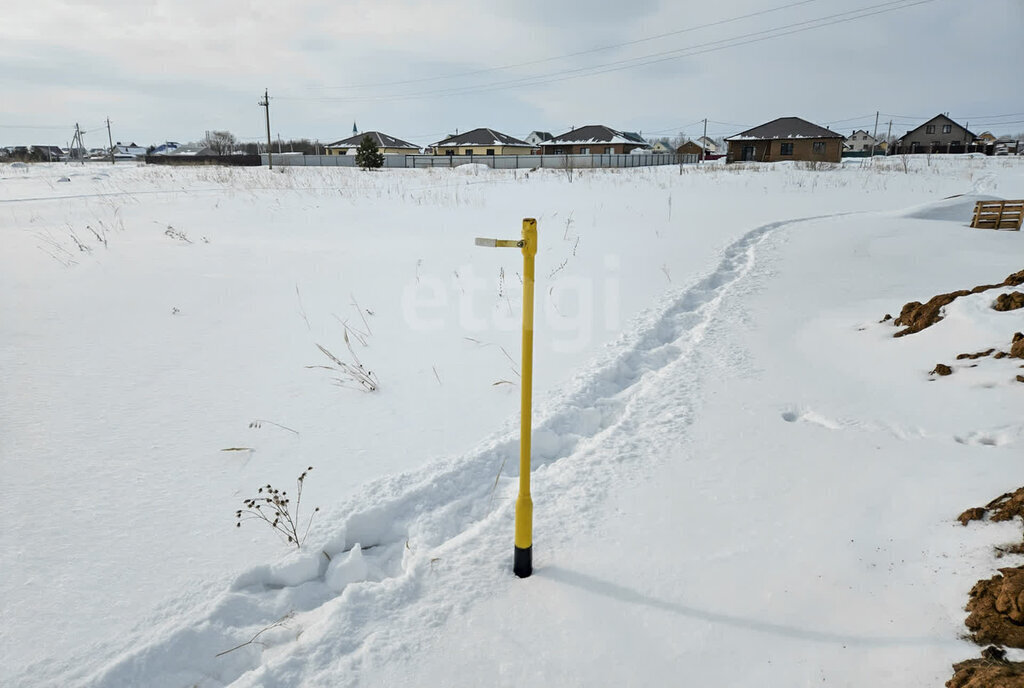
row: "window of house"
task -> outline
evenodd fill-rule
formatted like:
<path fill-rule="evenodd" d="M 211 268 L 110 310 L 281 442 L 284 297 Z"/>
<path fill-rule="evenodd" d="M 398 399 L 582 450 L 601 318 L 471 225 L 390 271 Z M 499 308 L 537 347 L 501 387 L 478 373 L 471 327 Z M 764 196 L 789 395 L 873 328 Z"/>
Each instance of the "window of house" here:
<path fill-rule="evenodd" d="M 790 143 L 783 142 L 781 145 L 781 155 L 793 155 L 793 148 L 794 144 Z"/>
<path fill-rule="evenodd" d="M 936 130 L 936 129 L 935 125 L 927 125 L 926 128 L 926 133 L 929 134 L 934 134 Z"/>
<path fill-rule="evenodd" d="M 491 156 L 495 155 L 495 149 L 487 149 L 486 151 L 486 155 L 490 155 Z"/>
<path fill-rule="evenodd" d="M 590 154 L 590 148 L 588 147 L 581 147 L 580 150 L 580 154 Z"/>
<path fill-rule="evenodd" d="M 445 151 L 445 155 L 449 156 L 453 156 L 455 152 L 453 149 L 446 149 Z"/>
<path fill-rule="evenodd" d="M 473 154 L 473 149 L 470 148 L 465 150 L 464 155 L 468 156 L 472 156 Z"/>
<path fill-rule="evenodd" d="M 605 147 L 604 152 L 605 154 L 609 155 L 614 154 L 614 147 L 608 146 L 610 147 Z"/>
<path fill-rule="evenodd" d="M 825 154 L 826 150 L 826 145 L 824 141 L 814 141 L 813 144 L 813 153 L 816 154 L 821 155 Z"/>
<path fill-rule="evenodd" d="M 942 132 L 942 133 L 946 134 L 951 133 L 951 125 L 947 124 L 948 125 L 943 125 Z"/>
<path fill-rule="evenodd" d="M 553 152 L 554 154 L 559 155 L 563 154 L 563 149 L 559 147 L 560 148 L 555 148 Z"/>

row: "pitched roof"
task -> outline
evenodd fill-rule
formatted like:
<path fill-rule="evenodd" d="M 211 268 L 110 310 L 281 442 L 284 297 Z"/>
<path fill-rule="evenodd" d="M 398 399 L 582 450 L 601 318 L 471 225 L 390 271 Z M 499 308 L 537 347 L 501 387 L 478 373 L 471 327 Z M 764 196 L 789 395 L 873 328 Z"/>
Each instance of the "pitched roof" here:
<path fill-rule="evenodd" d="M 362 133 L 327 145 L 330 147 L 341 147 L 348 146 L 355 147 L 359 145 L 364 137 L 370 136 L 379 148 L 405 148 L 419 151 L 420 147 L 416 145 L 380 132 L 372 131 Z"/>
<path fill-rule="evenodd" d="M 587 125 L 556 136 L 552 140 L 544 142 L 544 145 L 570 145 L 594 143 L 623 144 L 635 144 L 645 146 L 649 145 L 639 134 L 631 132 L 622 132 L 603 125 Z"/>
<path fill-rule="evenodd" d="M 501 146 L 532 147 L 529 143 L 503 133 L 487 128 L 478 128 L 465 133 L 451 136 L 433 145 L 437 147 L 474 146 Z"/>
<path fill-rule="evenodd" d="M 786 139 L 797 139 L 846 138 L 840 134 L 797 117 L 782 117 L 727 138 L 726 141 L 751 140 Z"/>
<path fill-rule="evenodd" d="M 547 141 L 553 138 L 551 132 L 537 131 L 532 131 L 528 137 L 536 135 L 536 139 L 537 138 L 542 141 Z"/>
<path fill-rule="evenodd" d="M 906 132 L 899 140 L 901 141 L 912 134 L 921 130 L 930 124 L 935 124 L 939 122 L 947 122 L 962 129 L 970 136 L 972 140 L 978 138 L 975 134 L 953 120 L 944 114 L 941 114 L 934 117 L 917 127 Z"/>

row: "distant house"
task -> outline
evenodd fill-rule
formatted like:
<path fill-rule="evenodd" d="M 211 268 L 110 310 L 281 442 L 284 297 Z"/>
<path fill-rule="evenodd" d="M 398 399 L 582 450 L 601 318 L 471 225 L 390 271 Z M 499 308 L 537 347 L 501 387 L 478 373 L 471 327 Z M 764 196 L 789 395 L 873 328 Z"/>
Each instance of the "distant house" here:
<path fill-rule="evenodd" d="M 377 146 L 380 153 L 387 155 L 404 155 L 417 154 L 421 151 L 419 146 L 380 132 L 372 131 L 358 134 L 342 140 L 325 145 L 327 155 L 354 155 L 364 137 L 369 136 Z"/>
<path fill-rule="evenodd" d="M 657 141 L 651 145 L 651 152 L 657 154 L 673 154 L 676 152 L 674 147 L 669 143 L 665 141 Z"/>
<path fill-rule="evenodd" d="M 524 140 L 536 148 L 539 148 L 541 144 L 552 139 L 553 137 L 551 133 L 539 131 L 532 131 Z"/>
<path fill-rule="evenodd" d="M 149 153 L 153 155 L 167 155 L 172 153 L 181 147 L 181 143 L 168 141 L 154 147 Z"/>
<path fill-rule="evenodd" d="M 212 148 L 208 146 L 196 145 L 182 145 L 172 152 L 165 154 L 171 156 L 208 156 L 217 155 L 217 152 Z"/>
<path fill-rule="evenodd" d="M 898 139 L 895 152 L 900 154 L 929 153 L 966 153 L 978 137 L 945 115 L 940 114 L 914 129 L 909 131 L 902 137 Z"/>
<path fill-rule="evenodd" d="M 991 144 L 997 142 L 997 137 L 990 132 L 986 131 L 976 136 L 976 140 L 985 144 Z"/>
<path fill-rule="evenodd" d="M 619 131 L 603 125 L 588 125 L 554 137 L 540 145 L 544 155 L 579 154 L 625 154 L 637 149 L 651 150 L 651 146 L 637 133 Z"/>
<path fill-rule="evenodd" d="M 841 162 L 844 137 L 840 134 L 797 117 L 782 117 L 727 138 L 728 149 L 726 162 L 730 163 L 742 161 L 773 162 L 793 160 L 824 162 Z"/>
<path fill-rule="evenodd" d="M 116 159 L 132 159 L 146 155 L 146 149 L 134 143 L 123 143 L 119 141 L 113 146 L 113 157 Z"/>
<path fill-rule="evenodd" d="M 870 151 L 879 145 L 879 141 L 865 130 L 854 130 L 851 134 L 845 141 L 846 150 L 857 152 L 866 151 Z"/>
<path fill-rule="evenodd" d="M 36 160 L 58 162 L 65 155 L 60 147 L 47 145 L 33 145 L 31 148 L 32 157 Z"/>
<path fill-rule="evenodd" d="M 697 138 L 696 142 L 703 147 L 707 154 L 716 154 L 720 151 L 718 145 L 712 140 L 705 136 Z"/>
<path fill-rule="evenodd" d="M 700 156 L 703 153 L 708 154 L 697 141 L 687 141 L 676 148 L 676 153 L 682 155 L 691 154 Z"/>
<path fill-rule="evenodd" d="M 488 128 L 478 128 L 462 134 L 454 135 L 432 145 L 434 155 L 462 156 L 483 155 L 528 155 L 532 153 L 534 148 L 530 143 Z"/>

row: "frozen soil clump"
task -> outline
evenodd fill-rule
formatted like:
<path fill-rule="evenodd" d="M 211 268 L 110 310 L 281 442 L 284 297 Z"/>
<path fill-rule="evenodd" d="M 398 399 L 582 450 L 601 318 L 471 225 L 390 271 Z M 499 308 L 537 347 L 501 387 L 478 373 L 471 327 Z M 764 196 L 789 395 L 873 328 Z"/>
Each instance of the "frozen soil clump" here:
<path fill-rule="evenodd" d="M 1008 276 L 1001 284 L 987 285 L 980 285 L 968 290 L 960 290 L 934 296 L 924 304 L 917 302 L 909 302 L 904 305 L 899 316 L 894 320 L 892 324 L 906 328 L 892 335 L 897 338 L 924 330 L 942 319 L 941 312 L 942 308 L 951 303 L 957 298 L 993 289 L 1024 284 L 1024 269 Z"/>
<path fill-rule="evenodd" d="M 963 512 L 957 519 L 965 526 L 972 520 L 980 520 L 988 516 L 989 520 L 996 522 L 1007 521 L 1019 516 L 1024 520 L 1024 486 L 1014 491 L 1005 493 L 994 499 L 983 507 L 974 507 Z"/>
<path fill-rule="evenodd" d="M 978 581 L 970 592 L 966 609 L 970 613 L 965 622 L 971 633 L 971 639 L 978 644 L 993 644 L 1006 647 L 1024 648 L 1024 567 L 1000 568 L 999 573 L 989 579 Z"/>
<path fill-rule="evenodd" d="M 1024 683 L 1024 663 L 1018 662 L 1010 662 L 1005 659 L 1005 652 L 995 647 L 988 647 L 982 653 L 982 657 L 953 664 L 954 676 L 945 684 L 947 688 L 1020 688 Z"/>

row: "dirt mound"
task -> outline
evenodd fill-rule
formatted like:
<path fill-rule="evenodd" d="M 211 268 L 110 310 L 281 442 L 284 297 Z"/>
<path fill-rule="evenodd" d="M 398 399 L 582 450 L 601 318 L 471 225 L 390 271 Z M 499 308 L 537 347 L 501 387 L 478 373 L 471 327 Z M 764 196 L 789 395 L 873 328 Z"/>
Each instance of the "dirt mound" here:
<path fill-rule="evenodd" d="M 1015 358 L 1020 358 L 1024 359 L 1024 333 L 1018 332 L 1013 335 L 1009 356 Z"/>
<path fill-rule="evenodd" d="M 1003 658 L 1005 653 L 997 648 L 991 647 L 982 652 L 982 658 L 964 661 L 953 665 L 954 676 L 945 684 L 947 688 L 1020 688 L 1024 683 L 1024 663 L 1007 661 Z"/>
<path fill-rule="evenodd" d="M 978 644 L 994 644 L 1007 647 L 1024 648 L 1024 567 L 998 569 L 1000 573 L 990 579 L 980 581 L 971 589 L 966 609 L 970 613 L 965 622 L 971 632 L 971 639 Z"/>
<path fill-rule="evenodd" d="M 941 309 L 959 297 L 982 292 L 991 289 L 1024 284 L 1024 269 L 1008 276 L 1001 284 L 989 285 L 980 285 L 968 290 L 961 290 L 935 296 L 925 303 L 915 302 L 910 302 L 904 305 L 899 316 L 893 321 L 894 325 L 906 328 L 894 334 L 894 338 L 921 331 L 941 320 Z"/>
<path fill-rule="evenodd" d="M 969 359 L 972 360 L 980 358 L 989 356 L 996 351 L 993 347 L 989 349 L 984 351 L 973 353 L 962 353 L 956 356 L 957 360 Z"/>
<path fill-rule="evenodd" d="M 951 367 L 945 364 L 939 363 L 935 365 L 935 368 L 929 373 L 933 375 L 946 376 L 951 375 L 953 371 L 952 371 Z"/>
<path fill-rule="evenodd" d="M 1015 491 L 1006 493 L 989 502 L 985 507 L 977 507 L 966 510 L 957 518 L 965 527 L 969 521 L 983 519 L 991 510 L 992 514 L 990 520 L 995 522 L 1008 521 L 1017 516 L 1024 518 L 1024 486 Z"/>
<path fill-rule="evenodd" d="M 1002 294 L 998 296 L 992 306 L 993 309 L 999 311 L 1009 311 L 1024 308 L 1024 293 L 1015 291 L 1008 294 Z"/>

